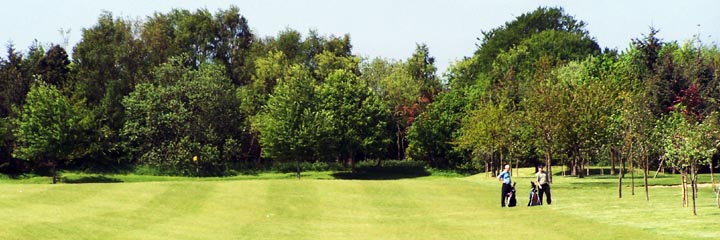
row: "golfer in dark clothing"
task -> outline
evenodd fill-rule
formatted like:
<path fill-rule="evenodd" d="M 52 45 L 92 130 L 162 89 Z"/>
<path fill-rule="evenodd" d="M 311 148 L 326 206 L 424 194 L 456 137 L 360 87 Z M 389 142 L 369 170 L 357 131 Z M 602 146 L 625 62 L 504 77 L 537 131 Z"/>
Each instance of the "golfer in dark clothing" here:
<path fill-rule="evenodd" d="M 504 171 L 499 174 L 497 178 L 502 184 L 501 199 L 501 207 L 505 207 L 506 200 L 508 193 L 510 193 L 512 189 L 511 182 L 510 169 L 510 165 L 505 165 L 504 170 Z"/>
<path fill-rule="evenodd" d="M 547 174 L 543 172 L 543 166 L 538 166 L 538 170 L 535 176 L 535 183 L 538 188 L 539 198 L 541 204 L 542 204 L 542 200 L 545 193 L 547 196 L 547 204 L 550 205 L 552 201 L 550 191 L 550 186 L 548 181 L 547 180 Z"/>

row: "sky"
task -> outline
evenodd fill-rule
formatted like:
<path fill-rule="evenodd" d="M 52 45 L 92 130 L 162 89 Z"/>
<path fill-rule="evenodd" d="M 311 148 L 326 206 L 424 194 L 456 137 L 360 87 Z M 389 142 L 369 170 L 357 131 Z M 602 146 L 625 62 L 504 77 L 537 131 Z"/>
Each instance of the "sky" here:
<path fill-rule="evenodd" d="M 82 29 L 94 26 L 102 11 L 110 11 L 115 16 L 141 20 L 155 12 L 167 12 L 174 8 L 194 10 L 200 8 L 206 8 L 212 12 L 235 5 L 248 20 L 250 28 L 259 36 L 275 35 L 284 29 L 291 28 L 305 34 L 312 28 L 324 35 L 350 34 L 354 53 L 367 58 L 382 57 L 392 59 L 406 59 L 412 54 L 417 43 L 426 43 L 435 59 L 441 75 L 452 62 L 473 54 L 480 42 L 477 38 L 482 36 L 482 32 L 495 28 L 522 14 L 543 6 L 564 8 L 565 12 L 587 23 L 586 28 L 602 48 L 627 49 L 632 38 L 640 38 L 649 32 L 650 25 L 660 30 L 658 37 L 666 41 L 684 42 L 699 34 L 701 41 L 705 44 L 718 44 L 720 40 L 720 1 L 712 0 L 671 1 L 665 0 L 646 1 L 606 0 L 547 1 L 539 0 L 446 0 L 442 1 L 416 0 L 294 0 L 216 0 L 212 1 L 172 0 L 136 0 L 114 1 L 90 0 L 4 0 L 0 9 L 0 41 L 5 45 L 12 42 L 17 49 L 24 50 L 36 39 L 43 44 L 63 44 L 64 38 L 59 30 L 70 31 L 66 36 L 70 49 L 82 38 Z M 6 57 L 4 48 L 0 57 Z"/>

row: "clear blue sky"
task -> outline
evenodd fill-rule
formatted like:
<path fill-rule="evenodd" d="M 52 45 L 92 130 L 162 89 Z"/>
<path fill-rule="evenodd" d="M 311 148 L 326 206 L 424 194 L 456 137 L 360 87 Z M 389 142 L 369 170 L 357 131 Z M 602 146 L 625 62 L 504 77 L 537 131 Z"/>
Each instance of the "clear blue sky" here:
<path fill-rule="evenodd" d="M 687 41 L 700 32 L 702 42 L 709 44 L 718 44 L 720 37 L 720 1 L 714 0 L 673 1 L 579 0 L 575 1 L 501 0 L 484 1 L 458 0 L 433 1 L 421 0 L 354 0 L 350 1 L 310 0 L 281 1 L 277 0 L 217 0 L 213 1 L 145 0 L 108 1 L 78 0 L 49 1 L 31 0 L 4 1 L 0 13 L 0 42 L 5 43 L 11 41 L 18 49 L 25 50 L 36 38 L 42 43 L 63 43 L 59 29 L 71 30 L 68 45 L 73 46 L 81 37 L 81 29 L 93 26 L 102 10 L 110 11 L 116 16 L 138 19 L 143 19 L 154 12 L 167 12 L 173 8 L 195 9 L 206 8 L 213 12 L 236 4 L 248 20 L 251 28 L 260 36 L 273 35 L 288 27 L 307 33 L 309 29 L 317 29 L 321 34 L 334 35 L 350 33 L 355 53 L 362 56 L 401 59 L 409 57 L 415 47 L 415 43 L 427 43 L 441 72 L 453 61 L 472 54 L 476 48 L 482 30 L 489 30 L 539 6 L 560 6 L 575 17 L 588 23 L 587 29 L 602 47 L 625 49 L 633 38 L 641 37 L 652 26 L 660 29 L 659 37 L 667 41 Z"/>

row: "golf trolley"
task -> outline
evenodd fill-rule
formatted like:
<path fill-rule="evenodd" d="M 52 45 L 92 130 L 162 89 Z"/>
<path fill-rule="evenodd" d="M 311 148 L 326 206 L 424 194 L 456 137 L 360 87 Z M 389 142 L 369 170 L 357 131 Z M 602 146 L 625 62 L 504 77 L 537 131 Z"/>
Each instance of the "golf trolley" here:
<path fill-rule="evenodd" d="M 508 192 L 505 199 L 506 203 L 506 206 L 511 207 L 515 207 L 517 203 L 515 194 L 516 192 L 515 185 L 517 184 L 513 182 L 510 192 Z"/>
<path fill-rule="evenodd" d="M 533 206 L 542 205 L 542 203 L 539 197 L 538 190 L 539 190 L 535 183 L 533 182 L 531 182 L 531 190 L 529 196 L 529 201 L 527 206 Z"/>

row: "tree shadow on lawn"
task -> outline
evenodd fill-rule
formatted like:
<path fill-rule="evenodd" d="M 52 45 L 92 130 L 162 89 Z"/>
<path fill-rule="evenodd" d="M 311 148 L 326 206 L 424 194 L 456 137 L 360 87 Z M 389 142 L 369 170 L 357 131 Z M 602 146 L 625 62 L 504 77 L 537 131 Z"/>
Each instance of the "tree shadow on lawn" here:
<path fill-rule="evenodd" d="M 355 172 L 345 171 L 333 173 L 332 176 L 337 179 L 350 180 L 391 180 L 415 178 L 427 176 L 432 174 L 423 167 L 407 166 L 373 166 L 371 167 L 363 167 L 357 168 Z"/>
<path fill-rule="evenodd" d="M 75 179 L 70 179 L 64 178 L 62 179 L 64 183 L 73 184 L 94 183 L 119 183 L 123 182 L 122 180 L 115 178 L 111 178 L 103 176 L 88 176 L 82 177 Z"/>

